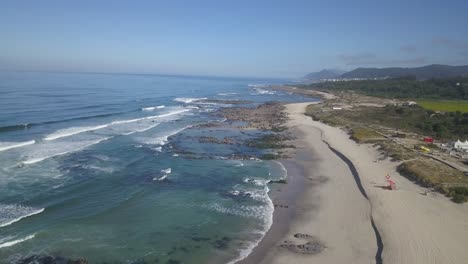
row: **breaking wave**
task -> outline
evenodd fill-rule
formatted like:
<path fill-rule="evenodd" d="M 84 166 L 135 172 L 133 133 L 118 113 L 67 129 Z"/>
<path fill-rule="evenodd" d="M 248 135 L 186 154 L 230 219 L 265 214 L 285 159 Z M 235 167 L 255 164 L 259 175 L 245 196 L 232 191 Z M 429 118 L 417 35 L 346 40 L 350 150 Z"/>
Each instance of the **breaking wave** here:
<path fill-rule="evenodd" d="M 124 120 L 119 120 L 115 121 L 105 124 L 94 126 L 78 127 L 74 127 L 57 130 L 57 131 L 50 134 L 43 139 L 49 141 L 65 137 L 67 137 L 86 132 L 98 130 L 109 127 L 110 126 L 131 123 L 147 120 L 154 120 L 160 118 L 168 117 L 190 111 L 190 109 L 178 109 L 164 114 L 139 118 Z M 133 132 L 139 132 L 137 130 Z"/>
<path fill-rule="evenodd" d="M 145 111 L 153 111 L 157 109 L 161 109 L 166 107 L 163 105 L 159 105 L 161 106 L 149 107 L 143 108 L 140 110 Z"/>
<path fill-rule="evenodd" d="M 15 148 L 17 148 L 34 144 L 37 142 L 34 140 L 29 140 L 31 141 L 19 142 L 0 142 L 0 152 L 3 151 Z"/>
<path fill-rule="evenodd" d="M 202 100 L 206 100 L 208 98 L 190 98 L 182 97 L 180 98 L 175 98 L 174 101 L 186 103 L 191 103 Z"/>
<path fill-rule="evenodd" d="M 22 219 L 33 215 L 38 214 L 44 211 L 44 208 L 39 208 L 41 209 L 36 208 L 18 205 L 8 205 L 0 204 L 0 227 L 2 227 L 10 225 Z"/>
<path fill-rule="evenodd" d="M 9 247 L 14 245 L 25 241 L 31 239 L 35 237 L 35 234 L 31 235 L 30 235 L 20 239 L 10 241 L 2 243 L 1 245 L 0 243 L 0 248 L 2 248 Z"/>

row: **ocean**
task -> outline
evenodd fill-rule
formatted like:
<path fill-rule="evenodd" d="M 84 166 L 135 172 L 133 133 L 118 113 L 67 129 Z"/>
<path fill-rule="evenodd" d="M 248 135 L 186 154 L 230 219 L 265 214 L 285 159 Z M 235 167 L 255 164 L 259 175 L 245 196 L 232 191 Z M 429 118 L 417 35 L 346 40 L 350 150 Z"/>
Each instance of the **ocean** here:
<path fill-rule="evenodd" d="M 84 258 L 93 263 L 232 263 L 246 256 L 261 239 L 271 225 L 274 207 L 268 195 L 268 181 L 286 177 L 287 173 L 280 162 L 255 159 L 240 160 L 232 157 L 241 154 L 255 154 L 261 151 L 241 144 L 215 144 L 198 141 L 199 136 L 230 137 L 240 141 L 254 138 L 266 132 L 251 130 L 242 132 L 229 126 L 202 126 L 211 123 L 227 124 L 226 120 L 215 114 L 217 109 L 234 105 L 205 101 L 200 99 L 248 100 L 247 108 L 269 101 L 301 102 L 306 99 L 296 95 L 266 90 L 263 85 L 283 83 L 288 80 L 282 80 L 172 76 L 21 72 L 0 72 L 0 263 L 14 263 L 31 256 L 57 256 L 73 259 Z"/>

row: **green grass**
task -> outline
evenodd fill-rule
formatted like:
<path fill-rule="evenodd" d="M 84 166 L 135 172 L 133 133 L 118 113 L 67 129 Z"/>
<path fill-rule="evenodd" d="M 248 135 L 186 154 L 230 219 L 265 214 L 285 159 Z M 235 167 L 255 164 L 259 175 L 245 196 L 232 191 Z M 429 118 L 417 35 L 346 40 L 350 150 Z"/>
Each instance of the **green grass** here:
<path fill-rule="evenodd" d="M 463 113 L 468 113 L 468 100 L 418 100 L 417 103 L 422 107 L 429 110 L 437 111 L 450 112 L 454 112 L 459 111 Z"/>
<path fill-rule="evenodd" d="M 454 202 L 461 203 L 468 201 L 468 177 L 463 174 L 462 172 L 452 168 L 440 162 L 427 159 L 419 159 L 415 160 L 407 161 L 398 166 L 398 171 L 404 176 L 425 187 L 435 188 L 439 191 L 451 197 Z M 459 185 L 454 187 L 449 187 L 452 185 Z"/>
<path fill-rule="evenodd" d="M 381 135 L 374 131 L 374 130 L 362 127 L 354 127 L 356 128 L 352 128 L 351 138 L 357 142 L 360 143 L 367 143 L 377 141 L 384 139 Z"/>

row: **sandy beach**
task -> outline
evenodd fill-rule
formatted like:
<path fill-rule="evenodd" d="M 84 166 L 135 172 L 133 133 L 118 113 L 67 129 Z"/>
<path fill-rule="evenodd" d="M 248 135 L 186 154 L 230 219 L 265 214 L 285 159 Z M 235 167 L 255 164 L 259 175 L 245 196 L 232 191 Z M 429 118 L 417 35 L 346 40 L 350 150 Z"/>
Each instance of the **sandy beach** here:
<path fill-rule="evenodd" d="M 259 245 L 248 258 L 239 263 L 407 263 L 468 263 L 468 252 L 465 248 L 468 243 L 468 205 L 454 203 L 441 194 L 433 193 L 422 195 L 426 190 L 403 177 L 396 172 L 397 163 L 386 160 L 379 160 L 380 153 L 370 145 L 360 145 L 351 140 L 343 130 L 315 121 L 303 114 L 308 103 L 287 104 L 287 112 L 290 118 L 287 124 L 297 139 L 293 142 L 297 147 L 290 160 L 284 162 L 288 172 L 288 184 L 279 190 L 272 189 L 272 197 L 277 207 L 275 211 L 273 226 Z M 388 173 L 396 183 L 398 189 L 393 191 L 381 188 L 386 185 L 385 177 Z M 321 253 L 307 254 L 302 251 L 311 247 L 321 249 Z"/>

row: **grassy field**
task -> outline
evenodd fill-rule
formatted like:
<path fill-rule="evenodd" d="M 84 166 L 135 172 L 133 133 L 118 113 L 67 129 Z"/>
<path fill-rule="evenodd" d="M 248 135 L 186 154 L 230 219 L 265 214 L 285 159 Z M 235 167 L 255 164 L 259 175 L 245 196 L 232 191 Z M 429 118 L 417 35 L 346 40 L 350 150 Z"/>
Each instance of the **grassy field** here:
<path fill-rule="evenodd" d="M 468 100 L 418 100 L 417 103 L 422 107 L 429 110 L 437 111 L 450 112 L 454 112 L 459 111 L 463 113 L 468 113 Z"/>

